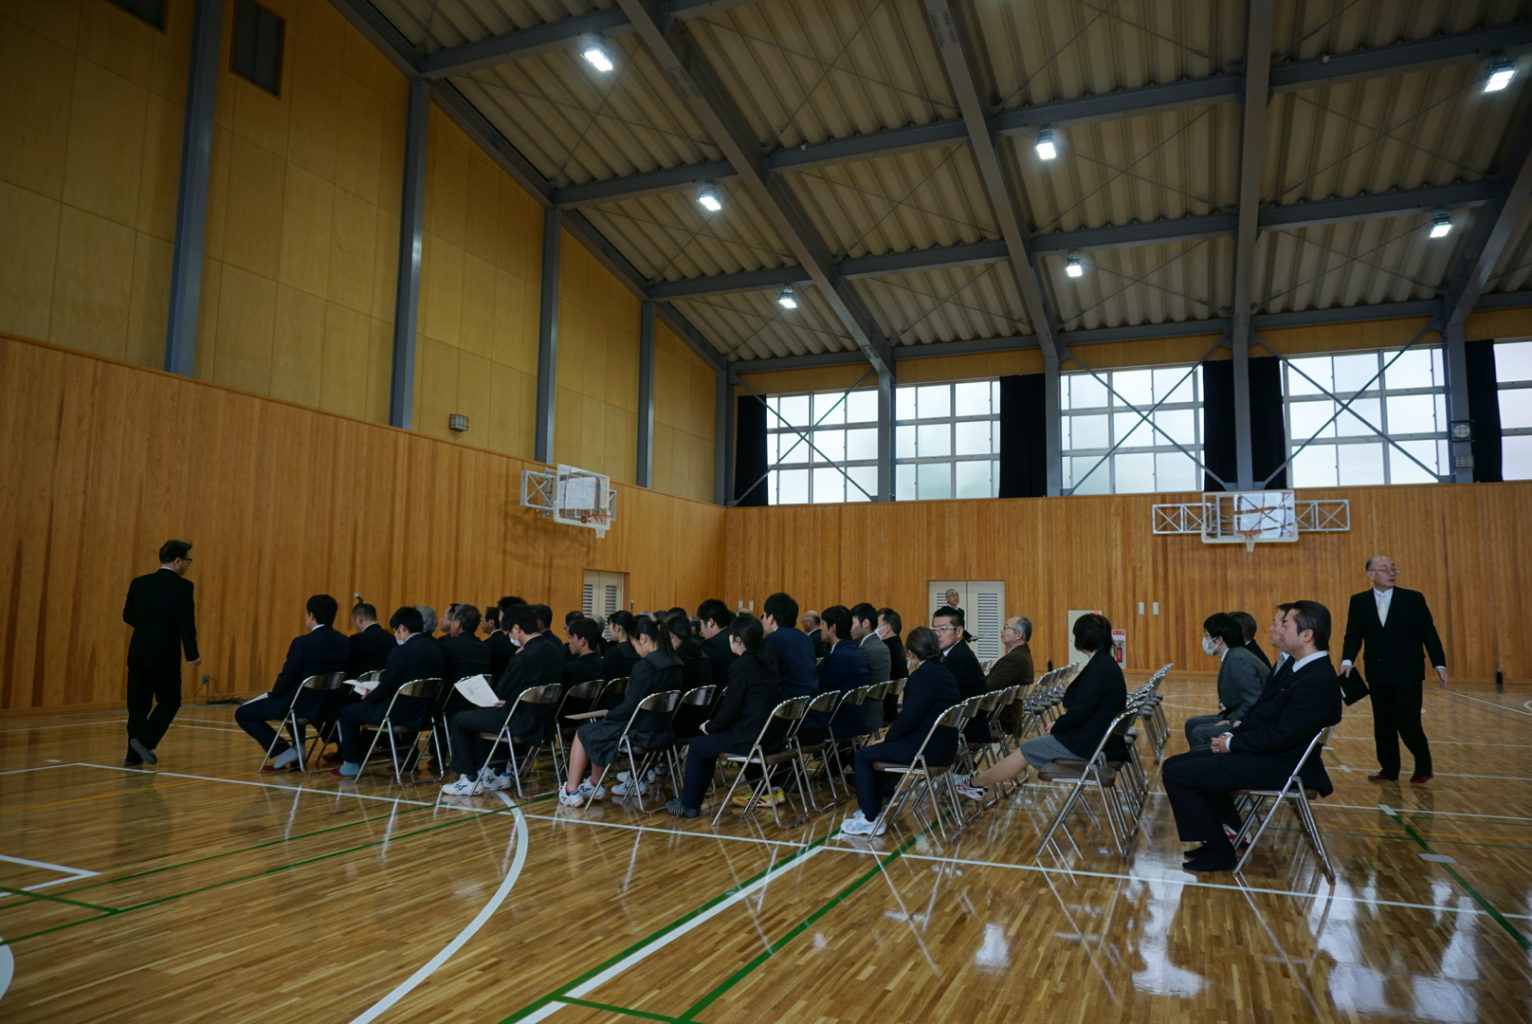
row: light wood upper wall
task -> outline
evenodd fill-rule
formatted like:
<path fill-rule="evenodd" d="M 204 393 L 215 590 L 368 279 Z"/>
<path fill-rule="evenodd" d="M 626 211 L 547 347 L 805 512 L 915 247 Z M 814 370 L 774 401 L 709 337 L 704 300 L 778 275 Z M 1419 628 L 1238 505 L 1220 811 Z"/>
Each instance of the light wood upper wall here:
<path fill-rule="evenodd" d="M 716 382 L 714 370 L 695 354 L 678 335 L 662 322 L 657 322 L 655 336 L 654 443 L 653 486 L 660 491 L 709 502 L 714 498 L 714 457 Z"/>
<path fill-rule="evenodd" d="M 114 5 L 96 0 L 11 0 L 0 6 L 0 319 L 0 329 L 147 366 L 162 366 L 172 242 L 174 231 L 185 88 L 191 32 L 189 4 L 171 4 L 164 33 Z"/>
<path fill-rule="evenodd" d="M 559 616 L 579 603 L 584 569 L 627 572 L 629 597 L 643 605 L 694 605 L 721 590 L 725 509 L 634 487 L 622 488 L 617 523 L 604 540 L 585 530 L 553 524 L 519 504 L 522 459 L 15 338 L 0 337 L 0 473 L 9 483 L 0 493 L 0 514 L 13 540 L 0 554 L 0 617 L 15 625 L 0 652 L 0 709 L 120 705 L 128 631 L 117 614 L 130 577 L 154 570 L 158 545 L 172 536 L 194 543 L 199 636 L 212 694 L 254 693 L 268 686 L 301 622 L 303 601 L 314 592 L 330 592 L 346 609 L 359 591 L 385 615 L 400 604 L 487 603 L 513 591 L 549 603 Z"/>

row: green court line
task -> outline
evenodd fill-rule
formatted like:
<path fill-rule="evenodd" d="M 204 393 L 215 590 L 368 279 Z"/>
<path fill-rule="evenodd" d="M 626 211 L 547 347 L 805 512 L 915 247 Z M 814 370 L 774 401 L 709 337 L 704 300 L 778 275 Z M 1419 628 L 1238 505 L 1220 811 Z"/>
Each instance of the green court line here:
<path fill-rule="evenodd" d="M 1516 941 L 1523 950 L 1532 951 L 1532 943 L 1507 919 L 1497 910 L 1448 863 L 1439 864 L 1459 886 Z M 1389 808 L 1387 812 L 1426 853 L 1432 853 L 1430 846 L 1411 825 L 1406 822 L 1395 809 Z"/>
<path fill-rule="evenodd" d="M 935 820 L 924 829 L 909 838 L 892 852 L 879 860 L 878 864 L 848 885 L 805 919 L 728 977 L 696 1003 L 682 1013 L 678 1020 L 691 1023 L 698 1014 L 772 957 L 810 926 L 854 893 L 868 881 L 882 872 L 886 866 L 899 858 L 935 825 Z"/>
<path fill-rule="evenodd" d="M 0 946 L 11 945 L 68 928 L 118 915 L 152 907 L 209 891 L 362 851 L 388 843 L 508 813 L 521 806 L 552 798 L 553 794 L 545 794 L 519 804 L 481 814 L 471 815 L 363 844 L 281 865 L 255 873 L 221 881 L 194 889 L 161 897 L 120 908 L 107 908 L 100 914 L 7 939 L 0 939 Z"/>
<path fill-rule="evenodd" d="M 116 909 L 77 901 L 49 894 L 21 889 L 0 885 L 0 893 L 14 894 L 32 899 L 59 903 L 100 912 L 114 913 Z"/>
<path fill-rule="evenodd" d="M 799 849 L 781 861 L 772 864 L 685 914 L 654 931 L 550 993 L 522 1007 L 500 1022 L 500 1024 L 511 1024 L 553 1002 L 565 1001 L 569 991 L 629 956 L 651 942 L 675 930 L 773 871 L 786 866 L 827 842 L 833 833 L 828 834 Z M 700 837 L 707 838 L 707 833 L 697 833 Z"/>
<path fill-rule="evenodd" d="M 553 1001 L 572 1005 L 576 1005 L 601 1010 L 606 1012 L 637 1017 L 645 1019 L 667 1022 L 671 1024 L 679 1024 L 681 1019 L 652 1012 L 617 1006 L 569 996 L 564 996 Z"/>

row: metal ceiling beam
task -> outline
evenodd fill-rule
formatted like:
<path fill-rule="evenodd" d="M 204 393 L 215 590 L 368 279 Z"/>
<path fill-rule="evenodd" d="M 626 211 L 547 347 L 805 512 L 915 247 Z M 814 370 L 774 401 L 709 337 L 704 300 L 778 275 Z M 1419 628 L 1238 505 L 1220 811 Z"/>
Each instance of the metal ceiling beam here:
<path fill-rule="evenodd" d="M 1272 92 L 1286 92 L 1478 59 L 1498 50 L 1513 54 L 1532 46 L 1532 19 L 1503 26 L 1294 62 L 1271 68 L 1270 85 Z M 1139 116 L 1151 112 L 1234 100 L 1244 92 L 1243 74 L 1224 73 L 1172 83 L 1148 85 L 1097 95 L 1031 105 L 1001 112 L 990 120 L 991 131 L 1001 135 L 1028 133 L 1045 124 L 1058 127 Z M 968 132 L 962 117 L 922 125 L 893 128 L 850 137 L 778 149 L 765 155 L 760 163 L 768 173 L 803 169 L 962 142 Z M 597 201 L 586 197 L 597 193 L 571 192 L 574 202 L 609 201 L 652 192 L 651 173 L 605 180 Z M 707 178 L 718 181 L 724 176 L 707 173 L 707 163 L 662 172 L 674 176 L 679 185 Z"/>
<path fill-rule="evenodd" d="M 1304 227 L 1425 212 L 1440 208 L 1457 209 L 1484 205 L 1504 196 L 1504 187 L 1490 180 L 1292 204 L 1260 210 L 1256 218 L 1260 230 Z M 1238 215 L 1221 213 L 1050 233 L 1029 238 L 1030 253 L 1098 250 L 1187 241 L 1232 234 L 1238 225 Z M 995 262 L 1009 258 L 1004 240 L 995 240 L 844 259 L 834 264 L 834 275 L 845 280 Z M 780 267 L 732 274 L 661 282 L 648 287 L 649 298 L 672 299 L 809 283 L 810 277 L 798 267 Z"/>
<path fill-rule="evenodd" d="M 1255 244 L 1257 236 L 1261 178 L 1264 169 L 1273 8 L 1273 0 L 1249 0 L 1247 7 L 1247 39 L 1241 137 L 1241 151 L 1233 271 L 1233 315 L 1229 341 L 1233 357 L 1232 382 L 1235 444 L 1235 484 L 1237 490 L 1250 490 L 1254 487 L 1253 472 L 1248 362 L 1251 333 L 1251 318 L 1255 304 L 1253 297 Z"/>
<path fill-rule="evenodd" d="M 644 44 L 665 71 L 676 92 L 737 173 L 743 187 L 781 241 L 789 248 L 867 360 L 881 373 L 889 371 L 888 343 L 854 294 L 834 277 L 828 249 L 814 232 L 804 212 L 783 184 L 770 182 L 760 166 L 758 148 L 739 109 L 684 26 L 677 22 L 663 25 L 654 5 L 643 0 L 618 0 Z"/>
<path fill-rule="evenodd" d="M 546 51 L 565 48 L 585 37 L 615 38 L 633 33 L 633 26 L 618 8 L 610 8 L 578 16 L 561 19 L 437 51 L 421 60 L 421 70 L 426 78 L 437 79 L 535 55 Z M 758 0 L 662 0 L 656 5 L 659 21 L 696 18 Z"/>
<path fill-rule="evenodd" d="M 721 160 L 638 174 L 626 177 L 566 186 L 555 190 L 553 198 L 557 204 L 567 209 L 616 200 L 623 200 L 698 185 L 703 182 L 731 179 L 735 176 L 732 166 L 726 161 Z"/>

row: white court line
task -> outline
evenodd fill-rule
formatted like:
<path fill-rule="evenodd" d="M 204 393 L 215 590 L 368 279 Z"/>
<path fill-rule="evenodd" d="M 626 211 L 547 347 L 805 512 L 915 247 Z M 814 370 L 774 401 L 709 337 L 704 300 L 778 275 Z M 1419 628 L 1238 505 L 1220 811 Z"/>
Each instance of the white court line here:
<path fill-rule="evenodd" d="M 788 840 L 772 840 L 749 836 L 735 836 L 647 826 L 570 816 L 527 814 L 527 818 L 567 824 L 574 824 L 691 837 L 753 843 L 774 846 L 801 848 L 809 844 L 803 842 Z"/>
<path fill-rule="evenodd" d="M 1443 695 L 1471 701 L 1494 708 L 1514 713 L 1525 717 L 1532 718 L 1532 711 L 1506 705 L 1465 694 L 1452 691 L 1448 691 Z"/>
<path fill-rule="evenodd" d="M 499 908 L 521 874 L 527 858 L 528 832 L 525 816 L 513 807 L 516 833 L 516 849 L 512 865 L 497 889 L 472 920 L 445 946 L 434 956 L 365 1012 L 354 1019 L 351 1024 L 369 1024 L 415 988 L 466 944 Z"/>
<path fill-rule="evenodd" d="M 9 770 L 0 772 L 0 776 L 24 773 L 63 767 L 77 766 L 81 762 L 72 762 L 64 763 L 60 763 L 48 764 L 32 767 Z"/>
<path fill-rule="evenodd" d="M 1453 817 L 1463 817 L 1524 822 L 1532 822 L 1532 817 L 1524 816 L 1503 815 L 1418 808 L 1398 808 L 1400 813 L 1425 814 Z M 1391 809 L 1388 805 L 1354 805 L 1335 803 L 1325 800 L 1311 802 L 1312 806 L 1317 810 L 1326 808 L 1387 811 Z"/>
<path fill-rule="evenodd" d="M 1308 892 L 1185 879 L 1174 877 L 1090 871 L 1062 868 L 907 853 L 901 859 L 1026 871 L 1043 874 L 1057 874 L 1114 880 L 1150 883 L 1166 883 L 1185 887 L 1219 889 L 1239 892 L 1287 896 L 1318 900 L 1334 899 L 1367 906 L 1381 906 L 1491 917 L 1488 912 L 1476 906 L 1465 907 L 1441 904 L 1428 904 L 1378 899 L 1332 892 Z M 845 846 L 824 848 L 863 855 L 884 856 L 884 851 Z M 1532 915 L 1501 913 L 1507 919 L 1532 920 Z"/>
<path fill-rule="evenodd" d="M 1433 778 L 1461 778 L 1486 779 L 1508 781 L 1525 781 L 1532 782 L 1532 777 L 1482 774 L 1455 772 L 1435 772 Z M 1336 770 L 1347 772 L 1357 772 L 1371 774 L 1371 769 L 1363 767 L 1359 768 L 1351 768 L 1344 765 L 1333 765 Z"/>
<path fill-rule="evenodd" d="M 616 963 L 564 993 L 567 997 L 580 998 L 657 952 L 701 925 L 748 898 L 780 875 L 800 866 L 826 850 L 825 846 L 820 846 L 770 869 L 758 879 L 674 929 L 643 945 Z M 528 1024 L 546 1019 L 565 1005 L 557 1002 L 558 996 L 553 1001 L 535 1012 L 519 1019 Z"/>
<path fill-rule="evenodd" d="M 97 872 L 50 863 L 0 854 L 0 861 L 4 861 L 56 872 L 81 878 L 96 876 Z"/>

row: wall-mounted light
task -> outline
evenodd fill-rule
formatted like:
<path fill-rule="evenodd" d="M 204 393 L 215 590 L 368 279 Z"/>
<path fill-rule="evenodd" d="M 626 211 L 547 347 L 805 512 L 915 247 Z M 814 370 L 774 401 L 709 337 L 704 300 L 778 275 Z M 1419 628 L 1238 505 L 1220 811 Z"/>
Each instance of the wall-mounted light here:
<path fill-rule="evenodd" d="M 798 308 L 798 303 L 794 288 L 790 285 L 783 288 L 779 294 L 777 301 L 782 308 L 790 310 Z"/>
<path fill-rule="evenodd" d="M 1483 87 L 1483 92 L 1488 93 L 1502 91 L 1510 85 L 1516 74 L 1515 64 L 1508 58 L 1503 55 L 1497 55 L 1489 61 L 1488 74 Z"/>
<path fill-rule="evenodd" d="M 1056 135 L 1051 127 L 1044 126 L 1038 132 L 1035 140 L 1034 147 L 1038 157 L 1043 160 L 1050 161 L 1056 158 L 1058 154 L 1058 149 Z"/>
<path fill-rule="evenodd" d="M 582 56 L 597 70 L 603 73 L 609 73 L 616 67 L 610 50 L 598 39 L 592 39 L 587 41 L 582 50 Z"/>
<path fill-rule="evenodd" d="M 465 414 L 449 414 L 449 429 L 454 432 L 465 432 L 469 427 L 469 418 Z"/>
<path fill-rule="evenodd" d="M 722 208 L 722 203 L 720 195 L 712 185 L 705 185 L 698 192 L 696 198 L 698 204 L 708 211 L 714 213 L 719 212 Z"/>
<path fill-rule="evenodd" d="M 1439 210 L 1433 215 L 1429 235 L 1430 239 L 1437 239 L 1445 237 L 1452 231 L 1454 225 L 1451 216 L 1443 210 Z"/>

